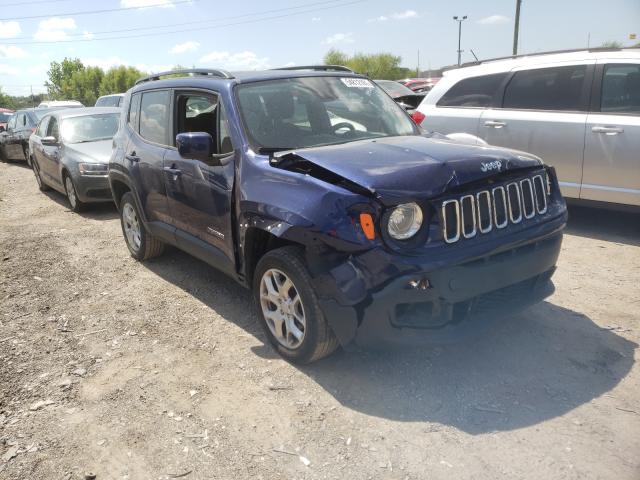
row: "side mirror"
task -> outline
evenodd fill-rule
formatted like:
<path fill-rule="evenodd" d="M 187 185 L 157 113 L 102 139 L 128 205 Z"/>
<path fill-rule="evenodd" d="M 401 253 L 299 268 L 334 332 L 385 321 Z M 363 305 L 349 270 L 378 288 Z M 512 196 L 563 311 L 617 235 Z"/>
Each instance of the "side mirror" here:
<path fill-rule="evenodd" d="M 209 133 L 203 132 L 189 132 L 187 133 L 181 133 L 176 136 L 176 143 L 180 156 L 186 159 L 198 160 L 207 163 L 211 162 L 211 156 L 214 151 L 214 142 L 212 137 Z"/>
<path fill-rule="evenodd" d="M 42 137 L 41 142 L 42 144 L 48 146 L 56 146 L 58 145 L 58 141 L 56 137 L 52 136 Z"/>

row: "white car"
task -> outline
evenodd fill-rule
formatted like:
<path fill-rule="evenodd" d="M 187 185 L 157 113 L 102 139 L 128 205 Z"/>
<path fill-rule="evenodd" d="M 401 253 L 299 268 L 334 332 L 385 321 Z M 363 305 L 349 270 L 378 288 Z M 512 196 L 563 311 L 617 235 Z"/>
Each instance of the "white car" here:
<path fill-rule="evenodd" d="M 563 194 L 570 198 L 640 206 L 640 48 L 625 49 L 597 49 L 521 56 L 486 61 L 470 66 L 445 72 L 443 79 L 432 89 L 418 108 L 423 128 L 445 134 L 465 132 L 481 138 L 490 144 L 530 152 L 556 168 Z"/>
<path fill-rule="evenodd" d="M 37 108 L 58 108 L 65 107 L 63 108 L 85 107 L 81 102 L 73 100 L 65 100 L 63 101 L 45 101 L 40 103 Z"/>

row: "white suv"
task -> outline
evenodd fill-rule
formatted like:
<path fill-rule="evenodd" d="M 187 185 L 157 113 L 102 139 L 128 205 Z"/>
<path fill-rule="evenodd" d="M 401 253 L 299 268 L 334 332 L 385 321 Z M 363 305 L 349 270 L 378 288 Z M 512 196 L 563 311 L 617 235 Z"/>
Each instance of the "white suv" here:
<path fill-rule="evenodd" d="M 532 55 L 485 61 L 475 65 L 445 72 L 443 79 L 430 91 L 417 110 L 424 115 L 421 127 L 445 134 L 464 132 L 481 138 L 490 144 L 526 151 L 535 154 L 556 168 L 563 194 L 571 198 L 640 206 L 640 48 L 626 49 L 599 49 Z"/>

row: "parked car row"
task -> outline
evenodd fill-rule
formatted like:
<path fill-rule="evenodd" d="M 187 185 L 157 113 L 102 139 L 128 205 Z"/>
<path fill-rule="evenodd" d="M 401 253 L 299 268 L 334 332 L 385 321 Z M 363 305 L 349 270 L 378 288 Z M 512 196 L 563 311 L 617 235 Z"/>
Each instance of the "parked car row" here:
<path fill-rule="evenodd" d="M 72 209 L 79 212 L 89 201 L 114 201 L 119 212 L 124 240 L 132 256 L 141 262 L 160 255 L 171 244 L 210 264 L 252 291 L 266 336 L 282 357 L 299 364 L 319 360 L 341 346 L 418 342 L 435 338 L 451 338 L 498 315 L 541 300 L 553 292 L 552 279 L 568 214 L 561 191 L 566 159 L 584 152 L 572 142 L 569 124 L 581 114 L 584 135 L 591 115 L 597 115 L 601 149 L 614 139 L 623 140 L 599 159 L 612 170 L 599 178 L 600 185 L 618 176 L 628 154 L 637 167 L 626 170 L 625 181 L 637 179 L 638 150 L 631 126 L 638 119 L 636 63 L 628 52 L 602 63 L 589 51 L 581 61 L 553 57 L 539 66 L 535 58 L 491 62 L 447 73 L 419 105 L 424 130 L 381 87 L 386 85 L 340 67 L 324 66 L 232 74 L 222 70 L 193 69 L 160 73 L 140 80 L 118 100 L 122 108 L 111 107 L 45 110 L 26 150 L 41 189 L 52 188 L 67 195 Z M 508 141 L 516 150 L 487 145 L 500 142 L 479 132 L 480 124 L 498 135 L 511 132 Z M 608 200 L 634 204 L 635 187 L 624 183 L 612 191 L 632 195 Z M 478 145 L 458 143 L 430 130 L 466 135 Z M 525 150 L 543 151 L 559 168 L 560 184 L 555 168 Z M 587 176 L 587 140 L 582 164 Z"/>

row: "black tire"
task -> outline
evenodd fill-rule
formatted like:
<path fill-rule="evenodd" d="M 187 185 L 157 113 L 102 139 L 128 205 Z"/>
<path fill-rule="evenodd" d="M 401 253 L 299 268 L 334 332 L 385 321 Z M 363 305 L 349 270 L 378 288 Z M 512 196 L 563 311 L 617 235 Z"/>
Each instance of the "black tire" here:
<path fill-rule="evenodd" d="M 37 181 L 38 185 L 40 191 L 44 192 L 50 190 L 50 187 L 44 183 L 40 174 L 40 170 L 39 167 L 34 159 L 31 159 L 31 166 Z"/>
<path fill-rule="evenodd" d="M 289 246 L 273 250 L 264 255 L 257 264 L 253 280 L 253 293 L 261 324 L 270 342 L 278 353 L 288 361 L 298 364 L 306 364 L 316 361 L 333 353 L 339 346 L 338 340 L 326 320 L 322 311 L 305 262 L 303 250 L 298 247 Z M 294 349 L 288 348 L 280 343 L 271 330 L 263 313 L 260 297 L 260 289 L 263 275 L 271 269 L 277 269 L 290 278 L 302 301 L 304 307 L 305 323 L 304 336 L 299 346 Z"/>
<path fill-rule="evenodd" d="M 30 166 L 31 164 L 30 155 L 28 146 L 24 146 L 23 144 L 23 154 L 25 162 Z"/>
<path fill-rule="evenodd" d="M 86 209 L 86 204 L 82 202 L 78 199 L 76 190 L 75 185 L 72 178 L 68 173 L 63 173 L 63 182 L 70 207 L 73 212 L 80 213 Z"/>
<path fill-rule="evenodd" d="M 0 159 L 2 162 L 9 163 L 11 162 L 7 156 L 5 151 L 4 147 L 0 146 Z"/>
<path fill-rule="evenodd" d="M 147 260 L 159 256 L 164 252 L 165 244 L 156 237 L 152 235 L 146 230 L 139 213 L 133 194 L 130 192 L 126 192 L 121 199 L 119 211 L 120 211 L 121 228 L 128 248 L 132 256 L 139 261 Z M 135 214 L 138 224 L 140 241 L 138 246 L 131 244 L 127 232 L 125 213 L 130 207 Z"/>

